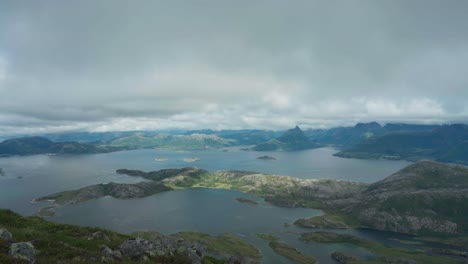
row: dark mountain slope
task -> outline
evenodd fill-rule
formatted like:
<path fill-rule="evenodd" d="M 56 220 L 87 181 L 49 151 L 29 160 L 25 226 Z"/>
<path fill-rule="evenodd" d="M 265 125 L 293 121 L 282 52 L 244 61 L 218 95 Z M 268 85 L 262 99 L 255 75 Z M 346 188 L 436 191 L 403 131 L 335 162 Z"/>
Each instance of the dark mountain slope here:
<path fill-rule="evenodd" d="M 338 153 L 336 155 L 341 157 L 356 158 L 382 158 L 414 160 L 428 159 L 447 162 L 455 162 L 464 164 L 468 164 L 468 126 L 460 124 L 454 125 L 445 125 L 430 131 L 395 132 L 371 138 L 362 143 Z"/>
<path fill-rule="evenodd" d="M 254 147 L 253 150 L 260 151 L 265 151 L 286 150 L 291 151 L 298 150 L 302 150 L 320 147 L 321 146 L 311 141 L 297 125 L 296 127 L 287 131 L 282 135 L 274 139 L 267 142 L 262 143 Z"/>

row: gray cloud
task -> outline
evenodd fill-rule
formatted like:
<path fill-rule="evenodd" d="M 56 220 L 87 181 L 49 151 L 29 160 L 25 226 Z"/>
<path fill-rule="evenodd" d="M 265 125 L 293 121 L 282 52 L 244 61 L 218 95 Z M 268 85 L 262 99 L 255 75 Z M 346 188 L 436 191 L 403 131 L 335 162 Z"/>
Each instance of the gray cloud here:
<path fill-rule="evenodd" d="M 42 131 L 89 130 L 96 131 L 171 128 L 284 128 L 297 124 L 312 127 L 326 127 L 364 121 L 433 123 L 450 122 L 466 122 L 468 117 L 468 67 L 467 0 L 444 1 L 420 0 L 375 1 L 369 0 L 339 1 L 141 1 L 45 1 L 2 1 L 0 7 L 0 134 Z"/>

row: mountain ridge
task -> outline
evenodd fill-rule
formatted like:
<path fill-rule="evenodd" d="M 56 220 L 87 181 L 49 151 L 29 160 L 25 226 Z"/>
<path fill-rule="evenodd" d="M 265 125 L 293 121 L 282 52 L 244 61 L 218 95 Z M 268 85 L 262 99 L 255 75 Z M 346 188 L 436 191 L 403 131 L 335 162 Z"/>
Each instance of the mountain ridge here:
<path fill-rule="evenodd" d="M 297 125 L 295 128 L 287 130 L 284 134 L 272 140 L 259 144 L 252 148 L 252 150 L 259 151 L 272 151 L 281 150 L 292 151 L 309 149 L 316 148 L 320 147 L 320 145 L 312 142 Z"/>

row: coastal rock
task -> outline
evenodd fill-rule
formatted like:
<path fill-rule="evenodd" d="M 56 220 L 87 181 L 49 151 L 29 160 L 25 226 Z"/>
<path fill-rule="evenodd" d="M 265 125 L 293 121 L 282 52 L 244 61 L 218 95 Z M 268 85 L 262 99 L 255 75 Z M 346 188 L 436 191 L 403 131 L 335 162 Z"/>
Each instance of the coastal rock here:
<path fill-rule="evenodd" d="M 381 259 L 382 263 L 389 264 L 415 264 L 418 263 L 414 260 L 402 257 L 386 257 Z"/>
<path fill-rule="evenodd" d="M 13 243 L 10 247 L 10 249 L 9 254 L 14 258 L 28 261 L 32 262 L 34 260 L 36 253 L 36 251 L 34 247 L 31 243 L 27 242 L 21 242 L 17 243 Z"/>
<path fill-rule="evenodd" d="M 354 261 L 355 261 L 359 260 L 353 256 L 347 254 L 342 252 L 333 252 L 331 255 L 330 254 L 331 258 L 341 264 L 346 264 L 350 263 Z"/>
<path fill-rule="evenodd" d="M 0 168 L 0 176 L 4 176 L 5 175 L 3 170 L 4 169 Z"/>
<path fill-rule="evenodd" d="M 8 230 L 1 228 L 0 229 L 0 239 L 6 241 L 10 241 L 12 239 L 12 235 Z"/>
<path fill-rule="evenodd" d="M 263 156 L 257 157 L 257 159 L 262 160 L 275 160 L 277 159 L 271 156 L 265 156 L 267 155 Z"/>

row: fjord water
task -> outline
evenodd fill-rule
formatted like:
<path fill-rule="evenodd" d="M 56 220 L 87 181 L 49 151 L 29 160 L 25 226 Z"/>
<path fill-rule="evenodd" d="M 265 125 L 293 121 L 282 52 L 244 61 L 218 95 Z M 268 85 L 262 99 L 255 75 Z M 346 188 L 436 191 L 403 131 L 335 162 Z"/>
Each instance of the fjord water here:
<path fill-rule="evenodd" d="M 78 188 L 93 184 L 112 182 L 129 183 L 141 181 L 144 179 L 115 174 L 115 170 L 121 168 L 145 170 L 145 171 L 193 166 L 209 170 L 244 170 L 306 178 L 329 178 L 367 182 L 373 182 L 383 178 L 410 163 L 402 161 L 368 160 L 345 159 L 332 156 L 336 151 L 330 147 L 312 150 L 293 152 L 254 152 L 231 149 L 227 151 L 215 150 L 191 151 L 151 150 L 140 150 L 88 155 L 60 155 L 56 156 L 40 155 L 21 157 L 0 158 L 0 166 L 7 174 L 0 177 L 0 208 L 8 208 L 25 215 L 30 215 L 45 204 L 30 204 L 31 199 L 56 192 Z M 292 226 L 286 227 L 284 223 L 290 224 L 297 219 L 321 214 L 318 210 L 299 208 L 283 208 L 271 205 L 254 196 L 230 190 L 189 189 L 167 192 L 140 199 L 122 200 L 107 197 L 77 205 L 64 207 L 58 210 L 58 215 L 49 220 L 74 224 L 98 226 L 124 232 L 130 232 L 140 230 L 156 230 L 166 234 L 182 231 L 198 231 L 216 234 L 227 232 L 236 233 L 262 250 L 266 263 L 274 259 L 276 263 L 289 263 L 286 259 L 279 257 L 270 250 L 266 242 L 256 237 L 255 234 L 265 232 L 274 234 L 308 254 L 315 256 L 323 263 L 330 263 L 329 253 L 344 246 L 309 245 L 302 243 L 291 232 L 304 232 L 304 229 Z M 236 202 L 236 197 L 244 197 L 258 201 L 258 206 Z M 255 158 L 268 154 L 278 159 L 273 161 L 259 160 Z M 199 161 L 188 163 L 183 158 L 199 157 Z M 155 158 L 167 158 L 167 161 L 156 161 Z M 369 254 L 362 250 L 363 255 Z M 347 247 L 339 249 L 351 249 Z"/>

